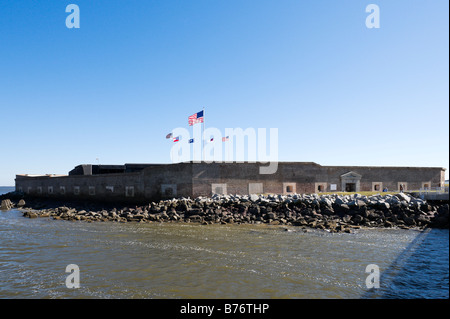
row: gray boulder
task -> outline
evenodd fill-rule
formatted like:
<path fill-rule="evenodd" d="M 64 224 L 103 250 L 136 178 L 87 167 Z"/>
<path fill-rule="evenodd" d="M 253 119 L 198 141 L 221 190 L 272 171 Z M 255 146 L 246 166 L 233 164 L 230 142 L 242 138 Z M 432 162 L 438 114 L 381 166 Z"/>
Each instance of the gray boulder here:
<path fill-rule="evenodd" d="M 384 201 L 385 200 L 380 200 L 376 205 L 378 208 L 383 209 L 388 209 L 390 208 L 390 204 Z"/>
<path fill-rule="evenodd" d="M 343 197 L 339 196 L 337 196 L 335 200 L 335 204 L 340 205 L 347 204 L 347 202 Z"/>
<path fill-rule="evenodd" d="M 395 195 L 400 201 L 406 201 L 408 204 L 411 200 L 411 197 L 403 193 L 399 193 Z"/>
<path fill-rule="evenodd" d="M 365 206 L 366 206 L 366 202 L 360 199 L 355 199 L 348 203 L 348 205 L 350 208 L 359 208 Z"/>
<path fill-rule="evenodd" d="M 332 207 L 332 201 L 326 197 L 322 197 L 320 201 L 321 204 L 327 207 Z"/>

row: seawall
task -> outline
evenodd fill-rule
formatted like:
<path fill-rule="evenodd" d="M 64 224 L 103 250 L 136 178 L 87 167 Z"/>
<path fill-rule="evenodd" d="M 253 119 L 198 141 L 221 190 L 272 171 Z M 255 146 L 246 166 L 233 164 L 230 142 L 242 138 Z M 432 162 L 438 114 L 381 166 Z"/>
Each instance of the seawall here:
<path fill-rule="evenodd" d="M 406 194 L 363 196 L 358 194 L 350 195 L 268 195 L 215 195 L 211 197 L 183 198 L 158 201 L 139 206 L 126 206 L 111 203 L 63 202 L 22 197 L 16 193 L 11 193 L 2 196 L 11 198 L 12 207 L 20 208 L 24 216 L 29 218 L 46 217 L 58 220 L 81 221 L 139 222 L 143 223 L 162 222 L 176 222 L 210 224 L 216 223 L 225 224 L 242 224 L 240 223 L 298 226 L 304 229 L 312 228 L 336 232 L 350 232 L 363 227 L 378 227 L 389 228 L 396 227 L 405 229 L 449 228 L 449 203 L 432 203 Z"/>

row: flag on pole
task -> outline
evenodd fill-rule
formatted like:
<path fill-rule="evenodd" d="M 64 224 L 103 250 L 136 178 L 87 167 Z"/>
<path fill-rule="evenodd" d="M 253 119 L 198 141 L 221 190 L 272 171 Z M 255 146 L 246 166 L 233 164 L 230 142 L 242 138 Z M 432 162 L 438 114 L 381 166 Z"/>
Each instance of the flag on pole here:
<path fill-rule="evenodd" d="M 229 136 L 224 137 L 222 138 L 222 142 L 225 142 L 229 140 Z"/>
<path fill-rule="evenodd" d="M 194 139 L 192 138 L 193 139 L 189 139 L 188 143 L 194 143 Z"/>
<path fill-rule="evenodd" d="M 173 142 L 178 142 L 180 139 L 180 137 L 178 136 L 173 138 Z"/>
<path fill-rule="evenodd" d="M 204 112 L 202 111 L 199 112 L 194 114 L 188 117 L 188 122 L 190 127 L 191 126 L 197 123 L 203 123 L 204 119 Z"/>
<path fill-rule="evenodd" d="M 174 134 L 170 133 L 166 135 L 166 139 L 169 139 L 173 137 L 173 135 Z"/>

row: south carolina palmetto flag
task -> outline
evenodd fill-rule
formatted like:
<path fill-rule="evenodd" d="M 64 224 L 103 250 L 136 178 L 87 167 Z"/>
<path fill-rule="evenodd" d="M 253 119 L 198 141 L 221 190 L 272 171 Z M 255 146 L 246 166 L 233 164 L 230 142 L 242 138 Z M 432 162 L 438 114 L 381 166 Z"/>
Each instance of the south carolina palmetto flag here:
<path fill-rule="evenodd" d="M 188 122 L 190 127 L 191 126 L 197 123 L 203 123 L 204 119 L 204 112 L 202 111 L 200 111 L 188 117 Z"/>

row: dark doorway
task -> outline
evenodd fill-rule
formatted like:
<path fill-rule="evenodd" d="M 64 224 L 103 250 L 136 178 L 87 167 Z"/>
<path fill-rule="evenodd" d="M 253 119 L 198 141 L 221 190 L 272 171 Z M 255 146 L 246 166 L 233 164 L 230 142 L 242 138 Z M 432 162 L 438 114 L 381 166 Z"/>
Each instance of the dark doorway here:
<path fill-rule="evenodd" d="M 356 184 L 354 183 L 346 183 L 345 186 L 345 191 L 348 192 L 356 192 Z"/>
<path fill-rule="evenodd" d="M 163 195 L 168 196 L 172 196 L 173 194 L 173 189 L 169 187 L 167 187 L 164 191 L 165 194 Z"/>

